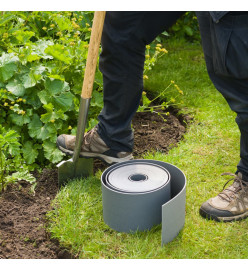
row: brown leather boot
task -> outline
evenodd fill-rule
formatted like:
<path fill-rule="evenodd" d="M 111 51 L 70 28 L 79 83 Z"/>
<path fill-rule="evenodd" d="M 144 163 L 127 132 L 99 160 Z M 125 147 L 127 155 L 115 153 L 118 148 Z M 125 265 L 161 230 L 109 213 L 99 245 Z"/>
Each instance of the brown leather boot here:
<path fill-rule="evenodd" d="M 224 222 L 244 219 L 248 217 L 248 183 L 242 179 L 242 174 L 239 172 L 237 175 L 228 173 L 222 175 L 231 175 L 235 177 L 229 180 L 223 187 L 223 191 L 219 193 L 216 197 L 210 199 L 202 204 L 200 208 L 200 214 L 205 218 L 209 219 L 213 219 L 217 221 L 224 221 Z M 227 183 L 232 180 L 234 181 L 232 185 L 225 189 L 224 189 Z"/>
<path fill-rule="evenodd" d="M 130 152 L 121 152 L 115 151 L 110 149 L 100 137 L 97 131 L 97 127 L 95 127 L 84 135 L 84 140 L 80 154 L 80 157 L 93 158 L 97 158 L 102 160 L 108 164 L 112 164 L 130 160 L 134 158 Z M 68 155 L 73 155 L 75 145 L 76 137 L 71 135 L 61 134 L 57 139 L 57 147 L 63 152 Z"/>

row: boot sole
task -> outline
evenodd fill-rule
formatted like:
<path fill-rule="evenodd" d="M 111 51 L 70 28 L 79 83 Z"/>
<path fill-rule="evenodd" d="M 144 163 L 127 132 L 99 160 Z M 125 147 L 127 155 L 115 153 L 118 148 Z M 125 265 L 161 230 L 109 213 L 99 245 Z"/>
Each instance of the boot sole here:
<path fill-rule="evenodd" d="M 242 214 L 229 217 L 219 217 L 215 215 L 211 214 L 209 214 L 202 209 L 200 207 L 200 211 L 199 211 L 201 216 L 210 220 L 214 220 L 220 222 L 229 222 L 242 220 L 247 218 L 248 216 L 248 211 Z"/>
<path fill-rule="evenodd" d="M 112 165 L 113 164 L 122 162 L 127 161 L 133 159 L 132 155 L 131 154 L 124 158 L 117 158 L 108 156 L 98 153 L 84 152 L 80 152 L 79 157 L 86 158 L 95 158 L 99 159 L 104 162 L 108 165 Z M 74 155 L 73 154 L 73 151 L 69 150 L 65 148 L 64 148 L 57 143 L 57 147 L 64 153 L 70 156 Z"/>

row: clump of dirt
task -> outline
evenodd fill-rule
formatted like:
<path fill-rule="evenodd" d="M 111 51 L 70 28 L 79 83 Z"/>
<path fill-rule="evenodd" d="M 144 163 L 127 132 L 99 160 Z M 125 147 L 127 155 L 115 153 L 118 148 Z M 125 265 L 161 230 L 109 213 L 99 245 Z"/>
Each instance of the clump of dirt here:
<path fill-rule="evenodd" d="M 9 186 L 5 192 L 0 197 L 0 258 L 23 259 L 41 259 L 74 258 L 69 252 L 59 246 L 59 243 L 51 239 L 49 234 L 45 231 L 46 223 L 46 214 L 51 208 L 51 202 L 55 197 L 58 191 L 58 176 L 57 169 L 44 169 L 40 175 L 36 173 L 37 183 L 34 195 L 30 191 L 30 186 L 25 181 L 21 181 L 19 186 Z M 190 119 L 185 118 L 181 121 L 172 113 L 165 117 L 165 122 L 161 116 L 148 112 L 136 114 L 133 120 L 134 138 L 135 143 L 133 152 L 134 158 L 140 158 L 148 151 L 159 151 L 165 153 L 179 142 L 185 132 L 185 122 Z M 97 160 L 94 163 L 95 170 L 104 169 L 108 166 Z"/>

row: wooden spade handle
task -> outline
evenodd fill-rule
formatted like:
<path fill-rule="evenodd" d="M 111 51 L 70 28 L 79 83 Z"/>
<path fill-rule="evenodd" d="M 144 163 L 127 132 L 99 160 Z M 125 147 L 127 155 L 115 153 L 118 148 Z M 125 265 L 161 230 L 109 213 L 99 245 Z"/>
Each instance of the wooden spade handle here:
<path fill-rule="evenodd" d="M 84 77 L 83 85 L 81 95 L 82 98 L 86 99 L 91 98 L 96 69 L 99 50 L 100 43 L 101 39 L 103 26 L 106 12 L 104 11 L 95 11 L 94 16 L 89 46 Z"/>

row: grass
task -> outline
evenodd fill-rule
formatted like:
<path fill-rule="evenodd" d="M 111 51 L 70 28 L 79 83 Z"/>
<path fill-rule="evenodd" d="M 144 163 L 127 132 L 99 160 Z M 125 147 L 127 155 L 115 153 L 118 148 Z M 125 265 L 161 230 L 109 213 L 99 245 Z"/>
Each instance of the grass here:
<path fill-rule="evenodd" d="M 235 115 L 230 109 L 224 99 L 214 87 L 207 75 L 201 45 L 186 43 L 182 41 L 168 41 L 167 48 L 170 53 L 161 59 L 150 74 L 145 86 L 148 91 L 153 91 L 155 96 L 159 93 L 173 80 L 183 90 L 184 94 L 178 96 L 176 88 L 172 88 L 162 97 L 168 99 L 176 96 L 177 105 L 181 113 L 193 115 L 194 119 L 188 127 L 183 140 L 166 155 L 161 153 L 148 154 L 143 158 L 160 160 L 171 163 L 179 167 L 185 174 L 187 178 L 186 203 L 186 215 L 184 228 L 174 240 L 161 248 L 161 225 L 154 227 L 151 231 L 133 234 L 119 233 L 109 228 L 104 222 L 102 216 L 102 208 L 100 178 L 100 171 L 93 177 L 86 179 L 73 181 L 60 191 L 54 203 L 54 210 L 48 214 L 50 222 L 48 229 L 53 236 L 80 258 L 115 258 L 142 259 L 146 258 L 183 259 L 220 259 L 248 258 L 248 220 L 230 223 L 219 223 L 202 219 L 198 212 L 200 205 L 206 200 L 220 192 L 227 178 L 220 175 L 224 172 L 235 172 L 239 157 L 239 132 L 235 122 Z"/>

